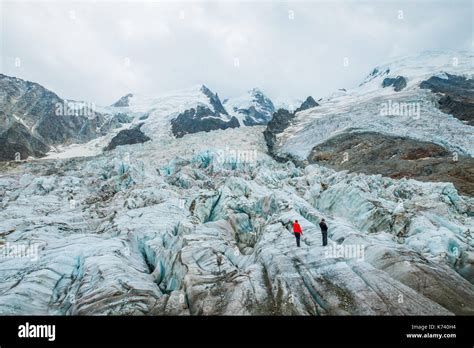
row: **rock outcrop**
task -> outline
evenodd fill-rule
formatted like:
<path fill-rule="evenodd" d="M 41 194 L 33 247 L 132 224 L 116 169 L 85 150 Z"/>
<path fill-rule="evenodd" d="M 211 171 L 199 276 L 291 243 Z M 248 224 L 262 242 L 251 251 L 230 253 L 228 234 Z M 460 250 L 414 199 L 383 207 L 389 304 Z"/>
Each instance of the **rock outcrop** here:
<path fill-rule="evenodd" d="M 306 100 L 302 103 L 300 107 L 295 110 L 295 114 L 296 113 L 300 111 L 306 110 L 320 105 L 315 101 L 313 97 L 309 96 L 308 96 Z"/>
<path fill-rule="evenodd" d="M 286 109 L 280 109 L 274 113 L 272 118 L 268 124 L 264 132 L 264 137 L 266 141 L 269 152 L 275 159 L 284 161 L 284 159 L 276 155 L 274 149 L 275 144 L 277 135 L 281 133 L 290 126 L 291 122 L 295 117 L 296 113 L 320 105 L 309 95 L 306 100 L 293 112 L 291 112 Z"/>
<path fill-rule="evenodd" d="M 176 118 L 171 121 L 172 131 L 175 136 L 179 138 L 185 136 L 183 135 L 199 132 L 208 132 L 212 130 L 234 128 L 241 126 L 235 117 L 231 117 L 228 121 L 223 120 L 217 113 L 204 106 L 197 106 L 196 109 L 192 108 L 178 115 Z"/>
<path fill-rule="evenodd" d="M 392 86 L 394 87 L 394 91 L 398 92 L 405 88 L 407 84 L 406 79 L 402 76 L 398 76 L 393 78 L 388 77 L 384 79 L 382 83 L 382 87 L 384 88 Z"/>
<path fill-rule="evenodd" d="M 450 114 L 472 126 L 474 126 L 474 79 L 469 79 L 465 77 L 450 74 L 446 74 L 446 78 L 442 78 L 437 76 L 433 76 L 421 83 L 419 88 L 428 89 L 435 93 L 439 93 L 441 96 L 438 102 L 438 106 L 440 110 L 448 114 Z"/>
<path fill-rule="evenodd" d="M 397 137 L 371 132 L 357 132 L 353 133 L 345 133 L 334 137 L 314 147 L 308 159 L 309 163 L 316 163 L 340 170 L 370 174 L 379 174 L 393 178 L 415 178 L 422 181 L 441 182 L 452 182 L 462 194 L 474 196 L 474 161 L 472 157 L 455 154 L 438 145 L 432 143 L 419 141 L 404 137 Z"/>
<path fill-rule="evenodd" d="M 120 131 L 115 137 L 113 137 L 109 144 L 104 150 L 108 151 L 114 149 L 118 146 L 135 144 L 139 143 L 143 143 L 152 140 L 148 137 L 141 131 L 139 126 L 128 129 L 125 129 Z"/>

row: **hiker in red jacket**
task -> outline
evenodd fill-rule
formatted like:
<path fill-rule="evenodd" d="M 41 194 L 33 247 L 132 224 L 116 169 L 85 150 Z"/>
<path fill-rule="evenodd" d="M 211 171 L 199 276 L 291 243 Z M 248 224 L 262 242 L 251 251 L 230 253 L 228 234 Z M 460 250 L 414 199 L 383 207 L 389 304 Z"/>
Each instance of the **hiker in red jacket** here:
<path fill-rule="evenodd" d="M 298 222 L 298 220 L 294 220 L 296 221 L 293 224 L 293 231 L 296 238 L 297 247 L 300 247 L 300 240 L 302 233 L 303 235 L 301 227 Z"/>

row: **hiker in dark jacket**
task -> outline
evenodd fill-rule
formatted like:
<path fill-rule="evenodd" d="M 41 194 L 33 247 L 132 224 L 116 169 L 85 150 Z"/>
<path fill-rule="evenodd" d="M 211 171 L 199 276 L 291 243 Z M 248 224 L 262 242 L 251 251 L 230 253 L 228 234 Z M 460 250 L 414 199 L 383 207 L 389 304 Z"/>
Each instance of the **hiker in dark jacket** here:
<path fill-rule="evenodd" d="M 296 221 L 293 224 L 293 231 L 296 238 L 297 247 L 300 247 L 300 240 L 302 233 L 303 235 L 301 227 L 298 222 L 298 220 L 294 220 Z"/>
<path fill-rule="evenodd" d="M 327 233 L 328 227 L 326 223 L 324 218 L 322 218 L 319 224 L 322 234 L 322 238 L 323 246 L 326 246 L 327 244 Z"/>

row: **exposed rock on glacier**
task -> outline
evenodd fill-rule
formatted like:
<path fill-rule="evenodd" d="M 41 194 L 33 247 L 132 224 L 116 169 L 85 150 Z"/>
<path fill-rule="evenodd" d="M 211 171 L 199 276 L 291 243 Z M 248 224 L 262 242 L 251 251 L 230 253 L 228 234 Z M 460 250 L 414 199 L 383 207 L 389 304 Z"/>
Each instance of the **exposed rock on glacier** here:
<path fill-rule="evenodd" d="M 203 85 L 200 90 L 209 100 L 210 107 L 203 105 L 198 105 L 194 108 L 189 109 L 180 114 L 175 118 L 171 120 L 172 131 L 175 136 L 179 138 L 187 134 L 199 132 L 208 132 L 212 130 L 232 128 L 239 127 L 239 123 L 236 117 L 225 117 L 229 115 L 222 105 L 217 94 L 215 94 Z"/>
<path fill-rule="evenodd" d="M 405 78 L 402 76 L 398 76 L 393 78 L 388 77 L 384 79 L 382 83 L 382 87 L 385 88 L 391 86 L 393 86 L 395 91 L 397 92 L 402 90 L 402 89 L 406 87 L 407 83 Z"/>
<path fill-rule="evenodd" d="M 284 161 L 285 156 L 279 157 L 276 153 L 275 145 L 277 144 L 277 140 L 278 134 L 282 133 L 285 129 L 289 127 L 292 121 L 295 117 L 296 113 L 312 108 L 320 105 L 310 96 L 294 111 L 290 111 L 281 107 L 278 111 L 274 113 L 272 118 L 268 124 L 264 132 L 264 137 L 270 154 L 277 160 Z"/>
<path fill-rule="evenodd" d="M 279 109 L 273 116 L 272 120 L 268 124 L 264 132 L 264 136 L 266 141 L 269 152 L 275 156 L 274 146 L 275 148 L 276 138 L 277 134 L 281 133 L 289 126 L 290 122 L 294 117 L 294 113 L 292 113 L 285 109 Z"/>
<path fill-rule="evenodd" d="M 442 111 L 452 115 L 472 126 L 474 126 L 474 79 L 469 79 L 463 76 L 458 76 L 446 73 L 443 77 L 433 76 L 420 84 L 420 88 L 429 89 L 433 92 L 442 94 L 442 97 L 438 100 L 439 107 Z"/>
<path fill-rule="evenodd" d="M 239 127 L 239 122 L 234 116 L 227 121 L 223 120 L 207 107 L 197 106 L 197 109 L 192 108 L 180 114 L 174 119 L 171 122 L 173 134 L 179 138 L 187 134 L 199 132 L 207 132 L 212 130 L 221 129 L 234 128 Z"/>
<path fill-rule="evenodd" d="M 0 314 L 134 314 L 199 315 L 224 314 L 385 315 L 474 314 L 473 244 L 470 232 L 474 229 L 472 199 L 460 196 L 451 184 L 421 182 L 339 172 L 317 165 L 300 168 L 291 163 L 278 163 L 267 155 L 261 126 L 213 131 L 213 145 L 205 144 L 206 134 L 194 134 L 178 139 L 160 139 L 154 142 L 122 146 L 95 157 L 36 161 L 3 167 L 0 179 L 0 244 Z M 304 232 L 301 249 L 296 247 L 290 221 L 299 220 Z M 323 216 L 329 223 L 329 246 L 322 247 L 318 224 Z M 37 252 L 22 256 L 14 253 L 21 245 L 34 247 Z M 257 152 L 257 157 L 239 157 L 228 148 Z"/>
<path fill-rule="evenodd" d="M 143 143 L 150 140 L 150 138 L 143 134 L 139 128 L 140 127 L 133 127 L 133 128 L 121 130 L 111 141 L 105 150 L 110 150 L 114 149 L 118 146 L 125 145 L 129 145 L 139 143 Z"/>

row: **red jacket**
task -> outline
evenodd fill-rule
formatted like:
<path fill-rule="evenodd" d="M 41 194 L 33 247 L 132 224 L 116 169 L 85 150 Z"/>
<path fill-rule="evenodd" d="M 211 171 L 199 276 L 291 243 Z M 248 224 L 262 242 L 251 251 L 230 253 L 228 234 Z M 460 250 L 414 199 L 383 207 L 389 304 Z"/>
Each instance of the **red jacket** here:
<path fill-rule="evenodd" d="M 293 229 L 294 233 L 298 233 L 302 234 L 302 230 L 300 225 L 298 224 L 300 223 L 294 223 L 293 225 Z"/>

